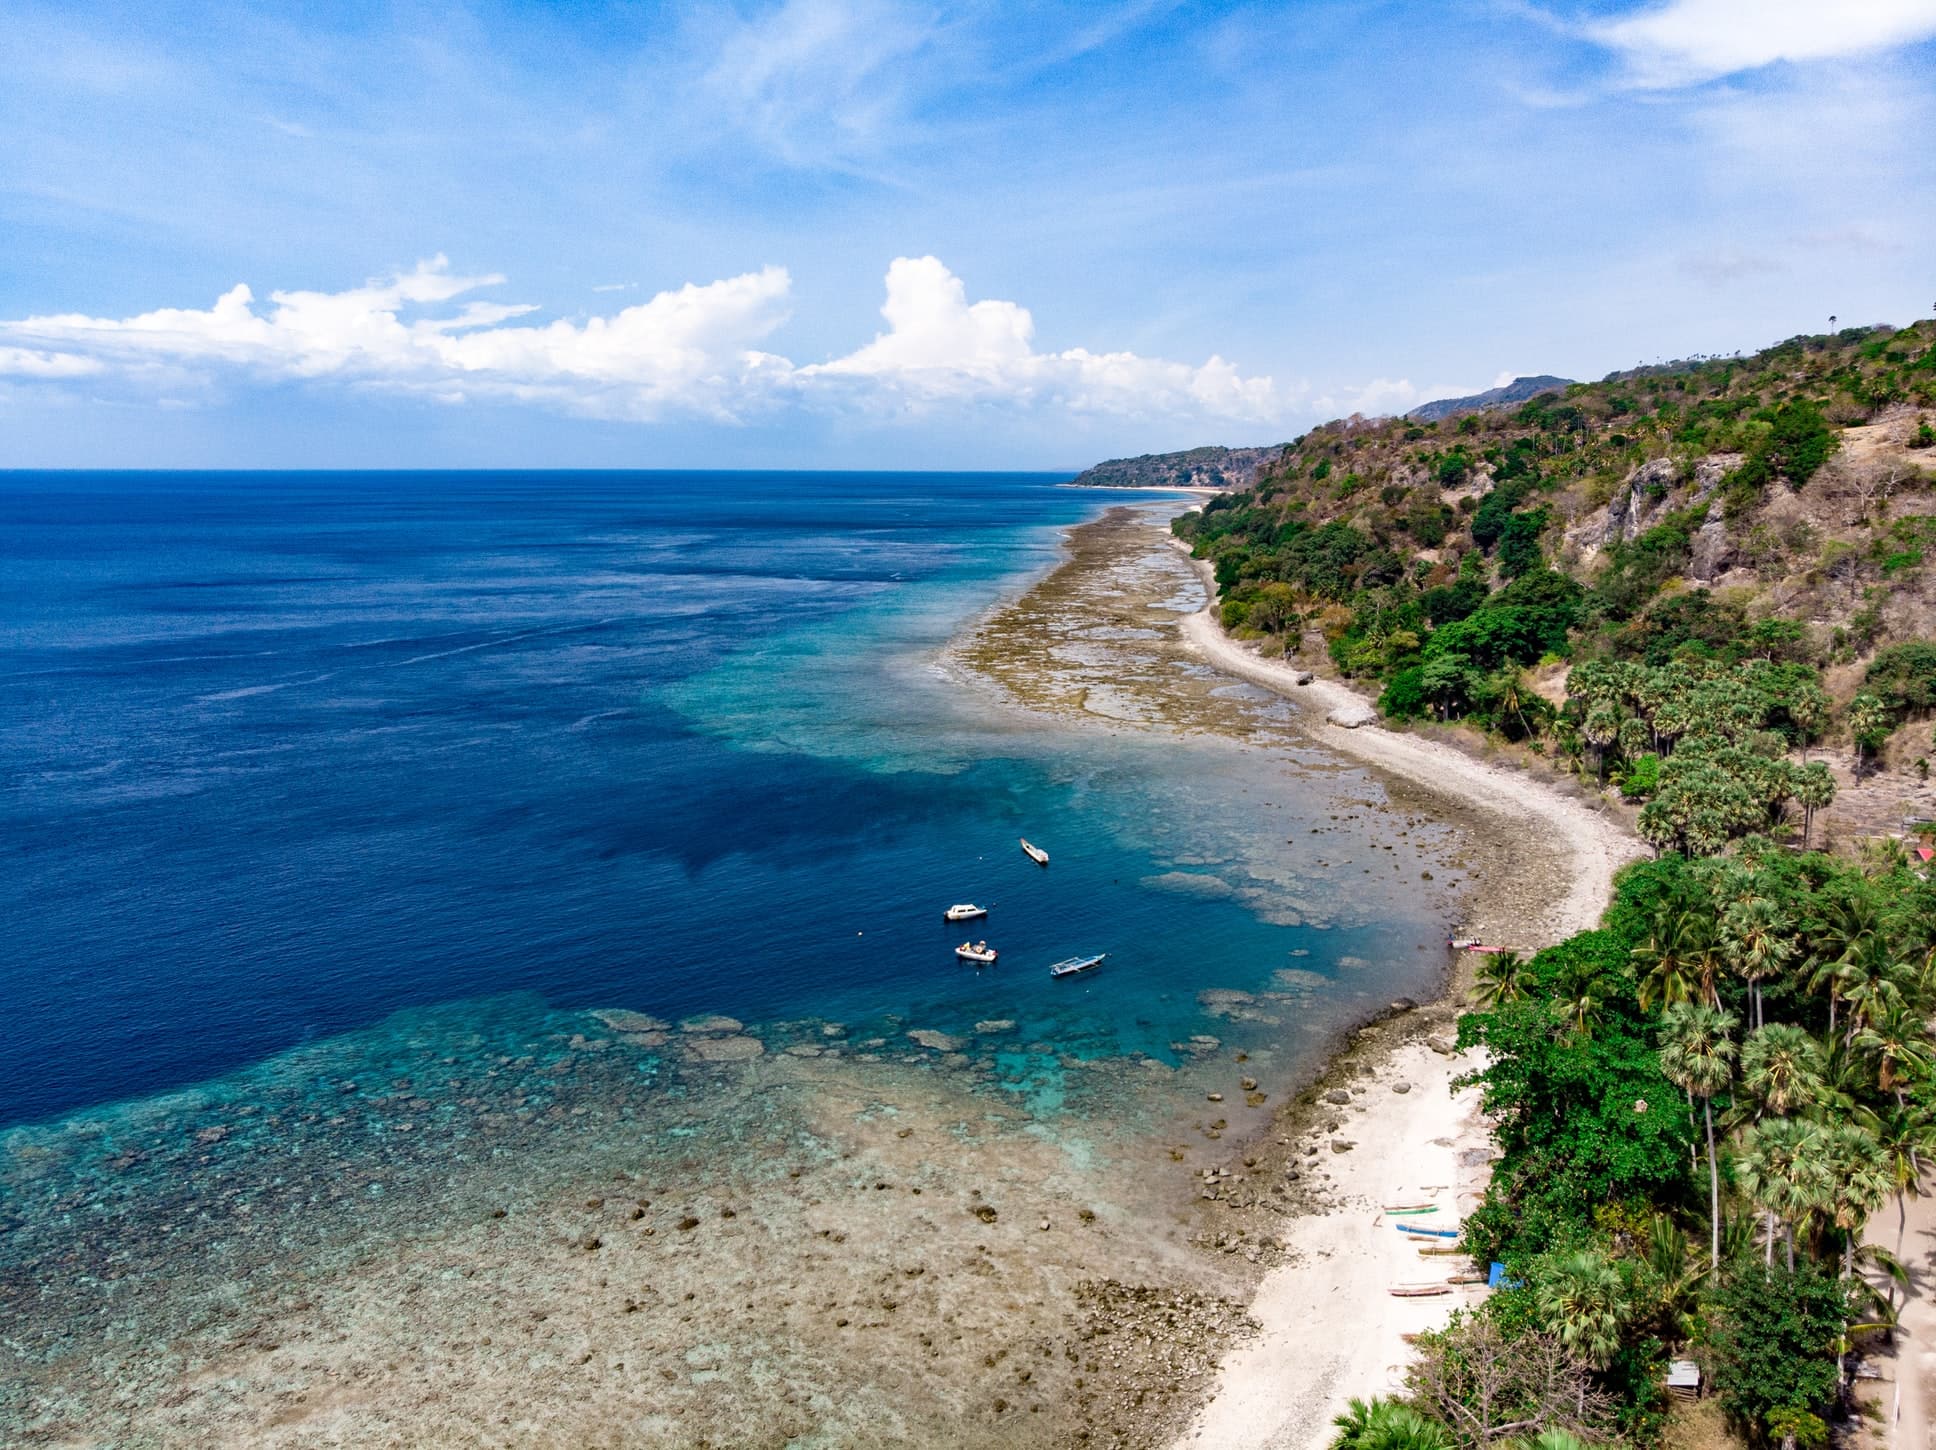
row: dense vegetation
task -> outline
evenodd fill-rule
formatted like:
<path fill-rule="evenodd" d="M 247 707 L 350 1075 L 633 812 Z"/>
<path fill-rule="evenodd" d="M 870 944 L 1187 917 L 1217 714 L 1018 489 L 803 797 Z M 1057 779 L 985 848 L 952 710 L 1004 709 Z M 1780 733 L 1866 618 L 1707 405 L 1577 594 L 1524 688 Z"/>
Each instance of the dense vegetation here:
<path fill-rule="evenodd" d="M 1893 1324 L 1900 1267 L 1892 1254 L 1861 1242 L 1871 1216 L 1917 1190 L 1923 1156 L 1936 1149 L 1936 1054 L 1926 1025 L 1936 1008 L 1936 891 L 1897 850 L 1859 864 L 1814 853 L 1798 855 L 1751 835 L 1716 857 L 1671 853 L 1627 871 L 1601 927 L 1523 960 L 1497 956 L 1480 975 L 1478 1009 L 1461 1019 L 1461 1046 L 1486 1049 L 1488 1064 L 1472 1074 L 1496 1123 L 1499 1158 L 1485 1203 L 1466 1220 L 1464 1244 L 1481 1260 L 1504 1264 L 1507 1286 L 1425 1343 L 1399 1407 L 1409 1450 L 1451 1450 L 1558 1430 L 1591 1441 L 1651 1441 L 1660 1426 L 1666 1358 L 1684 1354 L 1702 1361 L 1729 1417 L 1752 1442 L 1818 1446 L 1847 1401 L 1846 1355 Z M 1340 1420 L 1339 1445 L 1392 1450 L 1367 1418 L 1393 1414 L 1372 1404 Z"/>
<path fill-rule="evenodd" d="M 1900 723 L 1936 709 L 1936 646 L 1902 640 L 1876 657 L 1868 692 L 1835 708 L 1820 681 L 1823 666 L 1856 663 L 1886 640 L 1882 601 L 1920 573 L 1936 514 L 1889 513 L 1890 504 L 1936 486 L 1912 433 L 1886 466 L 1850 466 L 1846 487 L 1862 494 L 1861 547 L 1819 534 L 1790 504 L 1837 456 L 1844 426 L 1936 406 L 1936 323 L 1795 339 L 1750 358 L 1712 359 L 1630 372 L 1439 423 L 1349 419 L 1298 438 L 1248 492 L 1220 495 L 1175 528 L 1216 571 L 1224 627 L 1296 650 L 1315 640 L 1342 674 L 1376 685 L 1387 718 L 1462 721 L 1572 762 L 1650 806 L 1649 840 L 1699 849 L 1819 807 L 1823 781 L 1783 762 L 1833 730 L 1870 755 Z M 1740 569 L 1730 589 L 1711 590 L 1689 572 L 1718 554 Z M 1574 663 L 1563 702 L 1541 697 L 1534 671 Z M 1814 591 L 1748 587 L 1793 573 Z"/>

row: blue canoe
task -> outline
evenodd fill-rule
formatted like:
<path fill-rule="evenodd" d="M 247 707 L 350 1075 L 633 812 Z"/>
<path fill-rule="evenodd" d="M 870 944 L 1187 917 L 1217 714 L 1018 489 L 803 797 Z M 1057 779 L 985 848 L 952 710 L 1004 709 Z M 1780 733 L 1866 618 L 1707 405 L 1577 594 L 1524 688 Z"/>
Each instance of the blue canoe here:
<path fill-rule="evenodd" d="M 1462 1229 L 1454 1228 L 1448 1229 L 1430 1228 L 1409 1224 L 1394 1224 L 1399 1231 L 1416 1235 L 1453 1239 L 1461 1235 Z"/>

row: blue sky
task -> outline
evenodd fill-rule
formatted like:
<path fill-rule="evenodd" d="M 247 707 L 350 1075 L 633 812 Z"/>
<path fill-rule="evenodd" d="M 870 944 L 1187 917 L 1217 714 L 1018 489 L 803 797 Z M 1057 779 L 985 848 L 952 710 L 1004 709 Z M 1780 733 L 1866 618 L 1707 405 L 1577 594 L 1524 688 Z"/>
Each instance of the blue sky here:
<path fill-rule="evenodd" d="M 1752 347 L 1840 320 L 1905 322 L 1936 307 L 1936 0 L 1654 0 L 1650 3 L 967 4 L 821 0 L 752 5 L 333 5 L 300 20 L 249 6 L 11 2 L 0 65 L 0 466 L 664 466 L 1053 467 L 1206 441 L 1270 442 L 1355 408 L 1380 413 L 1526 371 L 1592 377 L 1642 360 Z"/>

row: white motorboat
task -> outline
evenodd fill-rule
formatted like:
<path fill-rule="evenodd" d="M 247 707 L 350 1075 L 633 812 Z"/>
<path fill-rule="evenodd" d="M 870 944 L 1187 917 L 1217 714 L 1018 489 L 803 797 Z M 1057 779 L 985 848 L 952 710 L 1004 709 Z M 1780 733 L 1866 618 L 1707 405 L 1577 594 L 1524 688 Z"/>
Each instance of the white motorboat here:
<path fill-rule="evenodd" d="M 999 953 L 985 941 L 979 942 L 964 942 L 955 949 L 955 955 L 959 960 L 984 965 L 996 963 Z"/>
<path fill-rule="evenodd" d="M 1048 973 L 1055 978 L 1071 976 L 1087 972 L 1096 968 L 1105 960 L 1107 953 L 1101 953 L 1085 957 L 1073 957 L 1059 962 L 1051 966 Z"/>
<path fill-rule="evenodd" d="M 1020 845 L 1023 852 L 1039 865 L 1046 867 L 1049 863 L 1049 855 L 1046 851 L 1030 842 L 1025 838 L 1020 838 Z"/>
<path fill-rule="evenodd" d="M 944 920 L 952 923 L 988 917 L 989 909 L 972 904 L 955 904 L 944 910 Z"/>

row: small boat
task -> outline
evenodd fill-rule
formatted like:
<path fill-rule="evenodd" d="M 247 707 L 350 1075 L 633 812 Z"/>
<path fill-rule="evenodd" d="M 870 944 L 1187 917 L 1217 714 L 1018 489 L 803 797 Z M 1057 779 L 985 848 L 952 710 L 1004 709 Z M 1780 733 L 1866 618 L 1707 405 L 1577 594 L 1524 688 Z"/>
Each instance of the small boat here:
<path fill-rule="evenodd" d="M 1076 975 L 1089 971 L 1099 966 L 1105 960 L 1106 952 L 1085 957 L 1073 957 L 1054 964 L 1048 969 L 1051 977 L 1058 978 Z"/>
<path fill-rule="evenodd" d="M 1444 1283 L 1432 1283 L 1430 1284 L 1401 1284 L 1390 1286 L 1389 1294 L 1398 1297 L 1431 1297 L 1451 1294 L 1451 1286 Z"/>
<path fill-rule="evenodd" d="M 1447 1280 L 1448 1284 L 1459 1285 L 1484 1284 L 1487 1280 L 1487 1275 L 1478 1273 L 1469 1273 L 1450 1276 Z"/>
<path fill-rule="evenodd" d="M 1049 863 L 1049 855 L 1045 850 L 1033 844 L 1025 838 L 1020 838 L 1020 845 L 1023 852 L 1039 865 L 1046 867 Z"/>
<path fill-rule="evenodd" d="M 1384 1204 L 1381 1209 L 1385 1213 L 1395 1215 L 1423 1215 L 1437 1212 L 1438 1204 L 1428 1201 L 1411 1201 Z"/>
<path fill-rule="evenodd" d="M 955 949 L 955 955 L 960 960 L 982 965 L 994 964 L 1000 954 L 985 941 L 979 942 L 964 942 Z"/>
<path fill-rule="evenodd" d="M 1431 1228 L 1410 1224 L 1398 1224 L 1393 1226 L 1399 1231 L 1410 1234 L 1443 1238 L 1458 1238 L 1462 1231 L 1458 1228 Z"/>
<path fill-rule="evenodd" d="M 1423 1246 L 1418 1248 L 1417 1253 L 1423 1257 L 1446 1256 L 1466 1256 L 1468 1251 L 1455 1245 Z"/>
<path fill-rule="evenodd" d="M 1481 939 L 1475 938 L 1460 938 L 1456 937 L 1448 940 L 1448 948 L 1455 950 L 1468 950 L 1478 948 L 1484 945 Z"/>
<path fill-rule="evenodd" d="M 988 917 L 989 909 L 972 904 L 955 904 L 944 910 L 944 920 L 951 923 Z"/>

